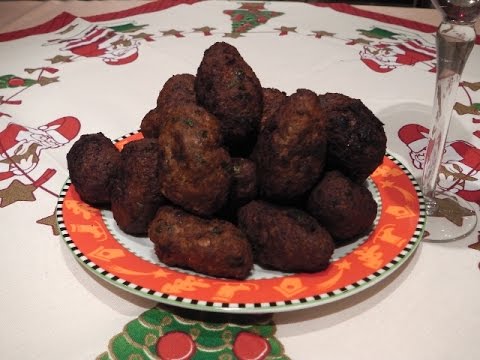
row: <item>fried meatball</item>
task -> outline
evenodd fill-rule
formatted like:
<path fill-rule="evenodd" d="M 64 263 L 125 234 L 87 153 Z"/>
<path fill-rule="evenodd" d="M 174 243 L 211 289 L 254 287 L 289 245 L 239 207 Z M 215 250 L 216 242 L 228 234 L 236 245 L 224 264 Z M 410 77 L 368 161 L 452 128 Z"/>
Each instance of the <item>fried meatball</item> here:
<path fill-rule="evenodd" d="M 195 89 L 197 102 L 218 118 L 220 122 L 225 144 L 235 156 L 249 152 L 255 141 L 255 135 L 262 115 L 263 105 L 262 89 L 259 80 L 251 68 L 244 60 L 235 47 L 223 42 L 217 42 L 205 51 L 203 58 L 197 72 L 195 83 Z"/>
<path fill-rule="evenodd" d="M 236 203 L 241 203 L 243 205 L 254 199 L 257 193 L 256 166 L 254 162 L 248 159 L 240 158 L 232 158 L 232 184 L 230 192 L 230 199 Z"/>
<path fill-rule="evenodd" d="M 194 104 L 183 104 L 170 110 L 163 121 L 158 139 L 161 153 L 160 169 L 161 173 L 160 186 L 163 195 L 173 203 L 193 213 L 203 216 L 210 216 L 224 205 L 228 195 L 231 181 L 231 159 L 227 151 L 221 147 L 221 135 L 218 120 L 204 109 Z"/>
<path fill-rule="evenodd" d="M 146 114 L 141 123 L 140 129 L 145 138 L 157 138 L 159 134 L 159 128 L 165 111 L 168 111 L 172 106 L 184 103 L 196 103 L 196 97 L 194 87 L 195 76 L 191 74 L 179 74 L 171 77 L 166 81 L 157 98 L 157 106 Z"/>
<path fill-rule="evenodd" d="M 157 107 L 149 111 L 144 117 L 141 122 L 140 130 L 145 138 L 157 138 L 159 134 L 159 129 L 161 122 L 162 116 L 158 113 Z"/>
<path fill-rule="evenodd" d="M 239 227 L 247 236 L 252 247 L 255 262 L 262 266 L 287 272 L 318 272 L 327 268 L 334 249 L 334 243 L 329 233 L 311 216 L 297 208 L 276 206 L 263 201 L 252 201 L 239 210 L 238 219 Z"/>
<path fill-rule="evenodd" d="M 144 139 L 131 142 L 125 145 L 121 153 L 121 165 L 112 187 L 111 208 L 114 217 L 120 229 L 129 234 L 136 235 L 142 235 L 147 234 L 149 224 L 155 215 L 159 207 L 167 202 L 160 192 L 159 179 L 159 146 L 157 140 L 151 139 Z"/>
<path fill-rule="evenodd" d="M 174 75 L 167 80 L 159 94 L 157 101 L 157 106 L 160 112 L 172 106 L 172 102 L 179 104 L 180 103 L 196 103 L 196 97 L 194 87 L 195 80 L 195 76 L 191 74 L 178 74 Z"/>
<path fill-rule="evenodd" d="M 102 133 L 82 135 L 74 144 L 67 154 L 67 163 L 71 181 L 82 200 L 89 204 L 96 206 L 105 206 L 110 204 L 111 192 L 111 180 L 115 175 L 120 164 L 120 153 L 113 143 Z"/>
<path fill-rule="evenodd" d="M 159 209 L 149 228 L 149 237 L 155 245 L 155 252 L 161 262 L 169 266 L 176 266 L 191 269 L 197 272 L 218 277 L 244 279 L 248 276 L 253 266 L 251 247 L 245 235 L 231 223 L 217 219 L 209 220 L 203 219 L 187 213 L 180 209 L 169 206 L 164 206 Z"/>
<path fill-rule="evenodd" d="M 368 189 L 363 186 L 353 182 L 348 178 L 338 171 L 329 171 L 312 191 L 308 200 L 308 210 L 330 233 L 335 240 L 346 240 L 365 233 L 371 226 L 376 218 L 377 210 L 377 205 L 372 195 Z"/>
<path fill-rule="evenodd" d="M 219 217 L 227 219 L 234 222 L 236 221 L 236 213 L 239 208 L 255 198 L 257 194 L 257 189 L 256 166 L 254 162 L 248 159 L 242 158 L 232 158 L 232 181 L 227 202 L 222 210 L 217 214 Z"/>
<path fill-rule="evenodd" d="M 329 93 L 319 96 L 320 103 L 327 115 L 327 131 L 328 135 L 327 154 L 327 168 L 339 170 L 357 183 L 362 183 L 382 162 L 385 154 L 387 141 L 383 125 L 379 119 L 358 99 L 354 99 L 342 94 Z"/>
<path fill-rule="evenodd" d="M 287 98 L 286 93 L 277 89 L 271 88 L 263 88 L 263 98 L 264 104 L 262 116 L 260 123 L 260 127 L 259 131 L 263 130 L 266 124 L 268 119 L 273 116 L 278 109 L 283 103 Z"/>
<path fill-rule="evenodd" d="M 261 195 L 274 200 L 289 200 L 297 198 L 311 189 L 317 182 L 321 175 L 325 165 L 326 143 L 326 119 L 320 107 L 316 94 L 309 90 L 299 89 L 295 94 L 291 95 L 268 121 L 265 127 L 259 136 L 251 158 L 256 162 L 259 187 Z"/>

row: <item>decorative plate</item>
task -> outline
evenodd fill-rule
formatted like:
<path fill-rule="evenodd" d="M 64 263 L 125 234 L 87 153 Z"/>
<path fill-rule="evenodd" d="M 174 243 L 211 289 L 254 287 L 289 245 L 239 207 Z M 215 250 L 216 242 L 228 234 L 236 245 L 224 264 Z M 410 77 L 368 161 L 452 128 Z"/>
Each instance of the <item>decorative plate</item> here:
<path fill-rule="evenodd" d="M 397 269 L 413 253 L 420 241 L 425 223 L 424 201 L 419 187 L 414 178 L 402 164 L 388 153 L 383 162 L 370 177 L 367 185 L 378 205 L 378 215 L 370 234 L 336 250 L 330 265 L 325 271 L 311 274 L 298 273 L 292 274 L 265 270 L 255 266 L 253 273 L 248 279 L 240 281 L 214 278 L 181 269 L 168 267 L 158 261 L 153 250 L 153 245 L 148 238 L 131 237 L 119 230 L 114 221 L 110 211 L 93 208 L 82 201 L 68 179 L 59 196 L 56 211 L 59 228 L 66 243 L 80 263 L 104 280 L 133 293 L 166 304 L 209 311 L 226 312 L 257 313 L 287 311 L 320 305 L 352 295 L 382 280 Z M 142 138 L 141 133 L 132 133 L 117 140 L 116 145 L 120 148 L 128 142 Z"/>

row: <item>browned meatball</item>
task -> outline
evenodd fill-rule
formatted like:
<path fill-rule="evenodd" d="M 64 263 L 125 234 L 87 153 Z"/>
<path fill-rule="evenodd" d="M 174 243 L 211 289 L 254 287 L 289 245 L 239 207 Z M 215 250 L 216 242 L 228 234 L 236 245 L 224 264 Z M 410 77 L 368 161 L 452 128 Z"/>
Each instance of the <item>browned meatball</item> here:
<path fill-rule="evenodd" d="M 167 114 L 162 125 L 158 140 L 160 145 L 161 156 L 160 169 L 162 175 L 160 179 L 161 190 L 164 196 L 174 203 L 193 213 L 203 216 L 211 215 L 223 206 L 227 198 L 231 180 L 231 160 L 227 151 L 221 147 L 221 136 L 220 129 L 217 119 L 201 107 L 191 104 L 184 104 L 171 109 Z"/>
<path fill-rule="evenodd" d="M 320 103 L 327 115 L 327 129 L 328 135 L 327 156 L 328 168 L 339 170 L 357 183 L 363 182 L 382 162 L 385 154 L 387 141 L 383 125 L 378 119 L 360 100 L 351 98 L 342 94 L 329 93 L 319 96 Z"/>
<path fill-rule="evenodd" d="M 144 139 L 131 142 L 125 145 L 121 153 L 121 165 L 112 189 L 111 210 L 119 228 L 128 233 L 134 235 L 140 235 L 147 234 L 149 224 L 155 215 L 158 208 L 166 202 L 160 191 L 159 180 L 159 146 L 157 140 L 151 139 Z"/>
<path fill-rule="evenodd" d="M 330 233 L 335 240 L 346 240 L 365 233 L 371 226 L 375 219 L 377 212 L 377 205 L 368 189 L 361 185 L 355 183 L 338 171 L 328 171 L 323 178 L 310 194 L 308 202 L 308 210 Z"/>
<path fill-rule="evenodd" d="M 195 80 L 195 76 L 191 74 L 177 74 L 170 77 L 164 85 L 158 96 L 157 101 L 157 106 L 160 112 L 172 106 L 172 102 L 179 104 L 180 103 L 196 103 L 196 97 L 194 87 Z"/>
<path fill-rule="evenodd" d="M 287 97 L 286 93 L 277 89 L 271 88 L 263 88 L 263 98 L 264 104 L 262 116 L 260 124 L 260 130 L 261 132 L 266 125 L 268 119 L 273 116 L 278 109 L 288 97 Z"/>
<path fill-rule="evenodd" d="M 301 89 L 288 98 L 272 117 L 267 122 L 266 126 L 260 134 L 252 156 L 257 165 L 257 172 L 260 191 L 262 195 L 275 200 L 289 200 L 297 198 L 311 189 L 317 182 L 321 175 L 324 168 L 326 148 L 326 119 L 320 107 L 316 94 L 309 90 Z"/>
<path fill-rule="evenodd" d="M 83 201 L 92 205 L 99 206 L 104 206 L 110 204 L 111 190 L 111 180 L 116 173 L 120 163 L 120 153 L 113 143 L 102 133 L 82 135 L 74 144 L 67 154 L 67 163 L 71 181 Z"/>
<path fill-rule="evenodd" d="M 248 276 L 253 266 L 251 247 L 245 235 L 231 223 L 217 219 L 209 220 L 203 219 L 187 213 L 180 209 L 169 206 L 165 206 L 160 208 L 150 226 L 149 231 L 149 237 L 155 245 L 155 251 L 160 261 L 169 266 L 176 266 L 191 269 L 197 272 L 218 277 L 244 279 Z"/>
<path fill-rule="evenodd" d="M 195 83 L 195 89 L 197 102 L 218 118 L 220 122 L 225 143 L 235 156 L 249 151 L 255 140 L 255 136 L 263 110 L 263 98 L 261 85 L 257 77 L 251 68 L 244 60 L 235 47 L 223 42 L 217 42 L 205 51 L 203 58 L 197 72 Z"/>
<path fill-rule="evenodd" d="M 244 158 L 232 158 L 232 181 L 229 194 L 228 199 L 223 209 L 219 212 L 218 216 L 235 222 L 237 210 L 244 205 L 255 198 L 257 194 L 256 164 L 252 161 Z"/>
<path fill-rule="evenodd" d="M 330 259 L 334 250 L 334 244 L 330 235 L 312 216 L 296 208 L 275 206 L 262 201 L 253 201 L 239 209 L 238 221 L 240 229 L 246 233 L 252 247 L 255 262 L 262 266 L 287 272 L 314 272 L 321 271 L 328 267 Z"/>
<path fill-rule="evenodd" d="M 157 107 L 149 111 L 142 120 L 140 128 L 145 138 L 157 138 L 159 134 L 159 128 L 165 111 L 167 111 L 173 106 L 183 103 L 195 103 L 196 101 L 194 86 L 195 76 L 191 74 L 179 74 L 171 77 L 166 81 L 157 98 Z"/>
<path fill-rule="evenodd" d="M 158 112 L 157 107 L 149 111 L 143 118 L 140 126 L 140 130 L 145 138 L 157 138 L 159 134 L 159 128 L 161 123 L 162 117 Z"/>
<path fill-rule="evenodd" d="M 250 160 L 242 158 L 232 158 L 232 184 L 230 192 L 230 200 L 234 201 L 235 203 L 243 205 L 252 200 L 256 197 L 257 191 L 256 170 L 256 166 L 254 162 Z"/>

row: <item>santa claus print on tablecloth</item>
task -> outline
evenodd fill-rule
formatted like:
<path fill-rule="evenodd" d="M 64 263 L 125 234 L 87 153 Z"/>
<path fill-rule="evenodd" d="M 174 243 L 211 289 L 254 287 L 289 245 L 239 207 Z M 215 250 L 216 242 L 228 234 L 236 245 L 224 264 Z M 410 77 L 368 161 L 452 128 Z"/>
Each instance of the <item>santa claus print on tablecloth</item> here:
<path fill-rule="evenodd" d="M 359 29 L 357 31 L 368 39 L 359 53 L 362 62 L 375 72 L 386 73 L 403 66 L 418 66 L 430 72 L 436 72 L 435 68 L 436 48 L 434 43 L 416 34 L 409 34 L 393 32 L 382 28 L 375 27 L 370 30 Z"/>
<path fill-rule="evenodd" d="M 78 58 L 100 58 L 105 64 L 112 65 L 125 65 L 133 62 L 139 57 L 139 48 L 142 39 L 146 41 L 153 41 L 152 35 L 143 32 L 137 33 L 147 25 L 137 25 L 130 23 L 114 26 L 105 26 L 88 23 L 71 28 L 68 32 L 62 31 L 56 35 L 67 35 L 50 40 L 44 45 L 60 45 L 59 50 L 63 53 L 47 59 L 53 63 L 60 62 L 71 62 Z"/>
<path fill-rule="evenodd" d="M 47 167 L 41 169 L 40 160 L 43 151 L 62 147 L 74 139 L 80 131 L 80 123 L 76 117 L 67 116 L 59 118 L 37 128 L 28 127 L 12 122 L 0 131 L 0 209 L 19 201 L 34 201 L 35 197 L 32 193 L 39 188 L 56 197 L 58 195 L 43 186 L 57 171 Z M 33 176 L 33 170 L 41 170 L 35 172 Z"/>
<path fill-rule="evenodd" d="M 466 200 L 480 205 L 480 149 L 465 141 L 458 140 L 446 143 L 442 163 L 439 174 L 438 189 L 448 191 L 454 193 Z M 414 167 L 418 169 L 423 169 L 424 160 L 428 139 L 429 130 L 422 125 L 414 124 L 408 124 L 399 129 L 398 137 L 406 144 L 409 150 L 409 155 Z"/>
<path fill-rule="evenodd" d="M 433 34 L 423 34 L 411 32 L 407 30 L 402 30 L 390 29 L 386 26 L 374 26 L 369 29 L 357 29 L 358 36 L 347 36 L 337 33 L 331 32 L 327 29 L 316 29 L 312 31 L 316 38 L 321 39 L 327 37 L 339 40 L 349 46 L 353 46 L 360 47 L 358 54 L 361 61 L 369 69 L 379 73 L 388 73 L 401 67 L 410 66 L 430 72 L 436 72 L 436 47 Z"/>

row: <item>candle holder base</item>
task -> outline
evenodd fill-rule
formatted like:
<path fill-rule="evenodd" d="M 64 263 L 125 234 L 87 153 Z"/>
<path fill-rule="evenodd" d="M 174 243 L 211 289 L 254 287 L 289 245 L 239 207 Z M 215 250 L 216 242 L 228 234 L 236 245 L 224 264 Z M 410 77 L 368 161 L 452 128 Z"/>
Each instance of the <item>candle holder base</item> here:
<path fill-rule="evenodd" d="M 469 235 L 475 229 L 477 222 L 477 215 L 475 210 L 471 204 L 463 199 L 451 193 L 440 193 L 435 195 L 435 199 L 426 199 L 427 224 L 425 230 L 424 240 L 435 242 L 459 240 Z"/>

